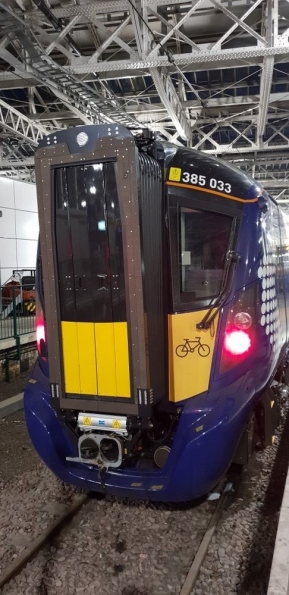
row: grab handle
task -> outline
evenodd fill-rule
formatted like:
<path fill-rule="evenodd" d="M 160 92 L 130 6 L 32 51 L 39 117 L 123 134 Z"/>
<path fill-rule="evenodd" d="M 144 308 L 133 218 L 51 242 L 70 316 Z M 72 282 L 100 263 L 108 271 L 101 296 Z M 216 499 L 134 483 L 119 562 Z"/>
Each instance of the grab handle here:
<path fill-rule="evenodd" d="M 104 286 L 104 281 L 107 277 L 107 275 L 105 274 L 99 274 L 97 275 L 99 282 L 99 286 L 98 291 L 108 291 L 108 288 Z"/>

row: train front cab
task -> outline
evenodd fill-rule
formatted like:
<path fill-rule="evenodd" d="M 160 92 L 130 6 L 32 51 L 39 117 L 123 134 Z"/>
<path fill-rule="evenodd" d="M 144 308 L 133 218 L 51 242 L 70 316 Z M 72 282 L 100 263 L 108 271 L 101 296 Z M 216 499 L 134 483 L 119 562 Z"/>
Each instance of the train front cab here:
<path fill-rule="evenodd" d="M 249 331 L 225 327 L 230 321 L 226 307 L 238 287 L 234 316 L 244 308 L 244 295 L 251 297 L 246 305 L 253 310 L 254 284 L 244 293 L 245 268 L 238 264 L 240 226 L 244 224 L 243 211 L 258 208 L 255 190 L 243 174 L 241 186 L 236 171 L 197 154 L 184 150 L 163 152 L 161 159 L 139 150 L 130 132 L 120 127 L 97 126 L 73 129 L 56 133 L 53 143 L 49 137 L 43 141 L 35 156 L 39 208 L 42 273 L 38 275 L 38 297 L 42 303 L 38 309 L 37 330 L 40 355 L 25 391 L 25 409 L 28 428 L 36 449 L 49 467 L 63 480 L 87 488 L 119 495 L 173 501 L 190 499 L 205 493 L 214 486 L 228 465 L 241 434 L 255 386 L 246 361 L 252 338 Z M 219 374 L 220 366 L 227 365 L 238 354 L 240 373 L 226 377 Z M 246 338 L 241 351 L 236 345 L 236 335 L 240 330 Z M 239 393 L 247 394 L 244 403 L 236 405 Z M 225 356 L 223 338 L 229 337 Z"/>

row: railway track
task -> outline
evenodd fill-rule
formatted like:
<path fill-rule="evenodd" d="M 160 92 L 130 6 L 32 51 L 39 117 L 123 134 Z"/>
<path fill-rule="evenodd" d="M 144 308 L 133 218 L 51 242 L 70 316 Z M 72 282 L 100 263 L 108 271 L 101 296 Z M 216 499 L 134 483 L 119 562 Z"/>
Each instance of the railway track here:
<path fill-rule="evenodd" d="M 198 578 L 200 570 L 206 555 L 216 529 L 220 520 L 221 515 L 228 496 L 229 488 L 229 483 L 224 485 L 221 494 L 206 531 L 200 544 L 196 554 L 193 560 L 184 583 L 181 588 L 179 595 L 191 595 L 193 588 L 194 588 Z"/>
<path fill-rule="evenodd" d="M 233 483 L 234 491 L 228 493 L 222 485 L 220 498 L 211 502 L 203 500 L 196 505 L 170 505 L 121 500 L 109 496 L 99 499 L 91 498 L 89 494 L 80 495 L 60 482 L 42 465 L 26 477 L 16 477 L 5 485 L 0 483 L 0 534 L 7 536 L 0 549 L 0 590 L 2 595 L 43 595 L 58 594 L 73 595 L 84 592 L 88 595 L 150 595 L 189 595 L 201 592 L 225 594 L 235 592 L 248 595 L 265 594 L 267 575 L 270 570 L 278 512 L 282 497 L 282 482 L 288 467 L 288 443 L 289 415 L 287 406 L 274 448 L 259 452 L 242 475 L 229 473 L 226 480 Z M 10 566 L 10 560 L 18 553 L 12 540 L 16 528 L 27 539 L 26 547 Z M 65 513 L 55 519 L 56 512 L 63 511 L 60 506 L 66 506 Z"/>
<path fill-rule="evenodd" d="M 0 590 L 20 573 L 23 568 L 39 553 L 41 549 L 48 545 L 55 536 L 61 532 L 62 528 L 67 526 L 75 514 L 89 501 L 91 494 L 85 493 L 75 498 L 72 502 L 61 515 L 50 523 L 45 530 L 34 539 L 29 544 L 13 561 L 4 571 L 0 576 Z M 189 571 L 183 584 L 178 592 L 178 595 L 191 595 L 193 589 L 199 574 L 200 569 L 217 526 L 227 497 L 228 492 L 227 488 L 228 484 L 220 485 L 219 491 L 216 492 L 216 496 L 219 496 L 215 507 L 208 518 L 208 524 L 192 562 Z M 192 525 L 192 534 L 194 529 Z"/>
<path fill-rule="evenodd" d="M 73 501 L 64 513 L 58 518 L 50 523 L 44 531 L 26 547 L 22 553 L 16 558 L 14 560 L 0 576 L 0 589 L 4 587 L 11 579 L 15 577 L 33 556 L 38 553 L 41 548 L 58 532 L 59 532 L 64 524 L 68 522 L 71 518 L 87 501 L 89 497 L 89 494 L 85 493 L 74 499 Z"/>

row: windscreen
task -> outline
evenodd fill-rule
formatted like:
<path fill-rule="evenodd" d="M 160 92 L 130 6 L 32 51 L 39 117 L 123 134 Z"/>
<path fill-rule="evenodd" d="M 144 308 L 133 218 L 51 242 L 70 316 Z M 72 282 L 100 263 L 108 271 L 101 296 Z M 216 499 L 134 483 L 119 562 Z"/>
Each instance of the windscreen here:
<path fill-rule="evenodd" d="M 108 322 L 126 320 L 126 304 L 125 300 L 122 232 L 114 162 L 108 162 L 88 165 L 55 168 L 56 230 L 56 238 L 58 269 L 61 317 L 63 321 Z"/>

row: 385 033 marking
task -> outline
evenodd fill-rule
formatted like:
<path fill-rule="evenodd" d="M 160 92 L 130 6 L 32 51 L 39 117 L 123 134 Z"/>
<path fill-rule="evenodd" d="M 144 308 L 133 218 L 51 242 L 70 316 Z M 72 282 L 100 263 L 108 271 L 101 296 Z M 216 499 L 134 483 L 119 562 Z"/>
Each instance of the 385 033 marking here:
<path fill-rule="evenodd" d="M 226 192 L 224 193 L 230 194 L 232 189 L 231 184 L 222 180 L 218 180 L 215 178 L 208 178 L 204 175 L 199 175 L 195 173 L 183 172 L 182 177 L 182 182 L 187 183 L 194 185 L 204 186 L 209 185 L 210 189 L 215 189 L 221 192 Z"/>

